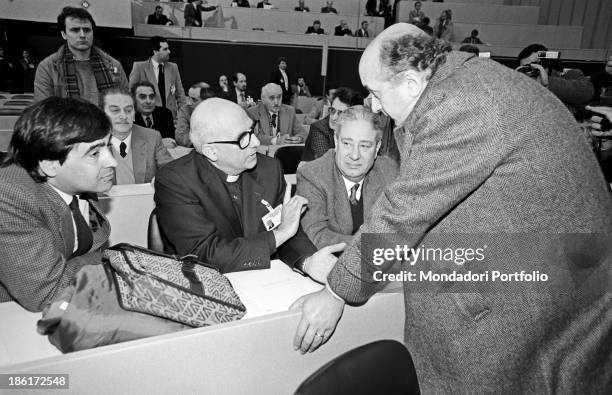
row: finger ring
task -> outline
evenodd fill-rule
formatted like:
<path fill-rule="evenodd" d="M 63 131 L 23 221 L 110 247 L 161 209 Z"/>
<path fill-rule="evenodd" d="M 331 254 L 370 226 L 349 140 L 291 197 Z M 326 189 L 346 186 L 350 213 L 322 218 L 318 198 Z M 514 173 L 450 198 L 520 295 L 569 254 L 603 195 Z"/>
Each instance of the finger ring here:
<path fill-rule="evenodd" d="M 326 337 L 322 334 L 316 333 L 315 336 L 322 338 Z"/>

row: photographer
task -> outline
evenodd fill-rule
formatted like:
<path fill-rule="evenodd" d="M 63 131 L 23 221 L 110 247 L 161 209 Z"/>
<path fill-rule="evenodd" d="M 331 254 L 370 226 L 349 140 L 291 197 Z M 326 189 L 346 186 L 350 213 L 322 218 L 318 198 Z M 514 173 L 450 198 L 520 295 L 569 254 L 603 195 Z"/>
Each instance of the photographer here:
<path fill-rule="evenodd" d="M 587 110 L 600 115 L 594 115 L 590 118 L 591 124 L 591 135 L 595 138 L 600 139 L 597 150 L 597 155 L 603 172 L 608 182 L 612 182 L 612 147 L 609 143 L 612 139 L 612 107 L 596 106 L 586 106 L 586 110 Z"/>
<path fill-rule="evenodd" d="M 594 93 L 594 89 L 592 84 L 579 69 L 564 70 L 562 61 L 558 59 L 548 59 L 539 55 L 549 50 L 541 44 L 531 44 L 519 53 L 518 58 L 520 65 L 516 70 L 525 74 L 535 79 L 541 84 L 546 87 L 552 92 L 569 107 L 571 111 L 575 112 L 574 106 L 581 106 L 589 103 L 593 97 Z"/>

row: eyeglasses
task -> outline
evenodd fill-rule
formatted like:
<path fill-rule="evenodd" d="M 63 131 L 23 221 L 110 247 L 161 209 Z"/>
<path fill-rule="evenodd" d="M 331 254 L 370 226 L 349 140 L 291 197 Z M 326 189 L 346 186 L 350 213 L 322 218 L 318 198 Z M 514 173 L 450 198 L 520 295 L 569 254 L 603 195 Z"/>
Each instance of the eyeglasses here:
<path fill-rule="evenodd" d="M 235 141 L 217 141 L 207 143 L 209 144 L 229 144 L 238 145 L 240 149 L 246 149 L 249 145 L 251 141 L 252 135 L 254 135 L 259 121 L 255 121 L 252 125 L 250 129 L 241 133 Z"/>
<path fill-rule="evenodd" d="M 336 115 L 336 113 L 339 117 L 342 113 L 344 113 L 345 110 L 340 110 L 333 107 L 330 107 L 329 110 L 330 115 Z"/>

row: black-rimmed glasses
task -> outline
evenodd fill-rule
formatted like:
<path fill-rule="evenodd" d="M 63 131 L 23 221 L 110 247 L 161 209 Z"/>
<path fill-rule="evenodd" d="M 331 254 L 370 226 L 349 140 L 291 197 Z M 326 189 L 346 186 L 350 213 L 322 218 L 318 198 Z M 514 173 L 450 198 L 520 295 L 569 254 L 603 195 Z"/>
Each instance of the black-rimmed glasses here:
<path fill-rule="evenodd" d="M 241 133 L 235 141 L 217 141 L 207 143 L 209 144 L 229 144 L 238 145 L 240 149 L 246 149 L 249 145 L 251 141 L 252 135 L 254 135 L 259 121 L 254 121 L 250 129 Z"/>
<path fill-rule="evenodd" d="M 330 115 L 336 115 L 336 113 L 339 117 L 344 111 L 345 110 L 340 110 L 333 107 L 329 107 L 329 111 Z"/>

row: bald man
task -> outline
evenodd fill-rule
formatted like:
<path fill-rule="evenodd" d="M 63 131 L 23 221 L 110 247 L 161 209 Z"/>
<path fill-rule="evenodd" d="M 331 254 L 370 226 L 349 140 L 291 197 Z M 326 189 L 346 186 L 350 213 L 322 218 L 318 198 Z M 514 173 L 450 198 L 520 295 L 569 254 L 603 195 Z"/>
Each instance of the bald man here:
<path fill-rule="evenodd" d="M 307 133 L 298 120 L 294 108 L 282 103 L 283 92 L 279 84 L 269 83 L 262 87 L 261 94 L 261 102 L 257 105 L 247 110 L 249 116 L 254 120 L 258 121 L 257 135 L 262 145 L 289 144 L 297 144 L 304 143 Z"/>
<path fill-rule="evenodd" d="M 276 159 L 256 154 L 260 142 L 254 132 L 255 123 L 239 105 L 224 99 L 212 98 L 199 104 L 192 113 L 190 136 L 194 151 L 163 168 L 158 174 L 155 183 L 155 199 L 159 223 L 166 252 L 179 255 L 194 254 L 202 261 L 217 267 L 222 273 L 269 268 L 271 257 L 280 259 L 289 266 L 309 275 L 312 279 L 322 282 L 336 260 L 333 253 L 342 250 L 344 243 L 324 248 L 318 251 L 299 227 L 300 216 L 308 201 L 299 196 L 290 197 L 290 190 L 286 185 L 280 163 Z M 274 229 L 267 214 L 282 203 L 281 223 Z"/>
<path fill-rule="evenodd" d="M 372 93 L 372 109 L 380 108 L 395 121 L 401 160 L 399 176 L 383 190 L 371 213 L 327 277 L 328 287 L 297 302 L 304 312 L 293 344 L 303 352 L 314 350 L 331 336 L 345 303 L 363 303 L 386 284 L 379 280 L 402 258 L 392 258 L 378 267 L 367 251 L 368 233 L 398 235 L 405 247 L 423 251 L 454 245 L 461 248 L 483 247 L 482 263 L 410 256 L 400 270 L 414 274 L 416 281 L 404 280 L 405 310 L 395 314 L 405 314 L 405 343 L 413 357 L 421 393 L 609 393 L 612 386 L 612 294 L 610 287 L 612 208 L 609 189 L 593 155 L 570 112 L 549 91 L 523 75 L 490 60 L 467 53 L 451 51 L 450 44 L 428 36 L 412 24 L 396 23 L 377 36 L 364 51 L 358 67 L 362 83 Z M 546 273 L 546 281 L 507 277 L 503 285 L 491 278 L 461 280 L 468 270 L 474 273 Z M 442 281 L 429 281 L 421 276 L 432 268 Z M 373 248 L 390 247 L 376 243 Z"/>

